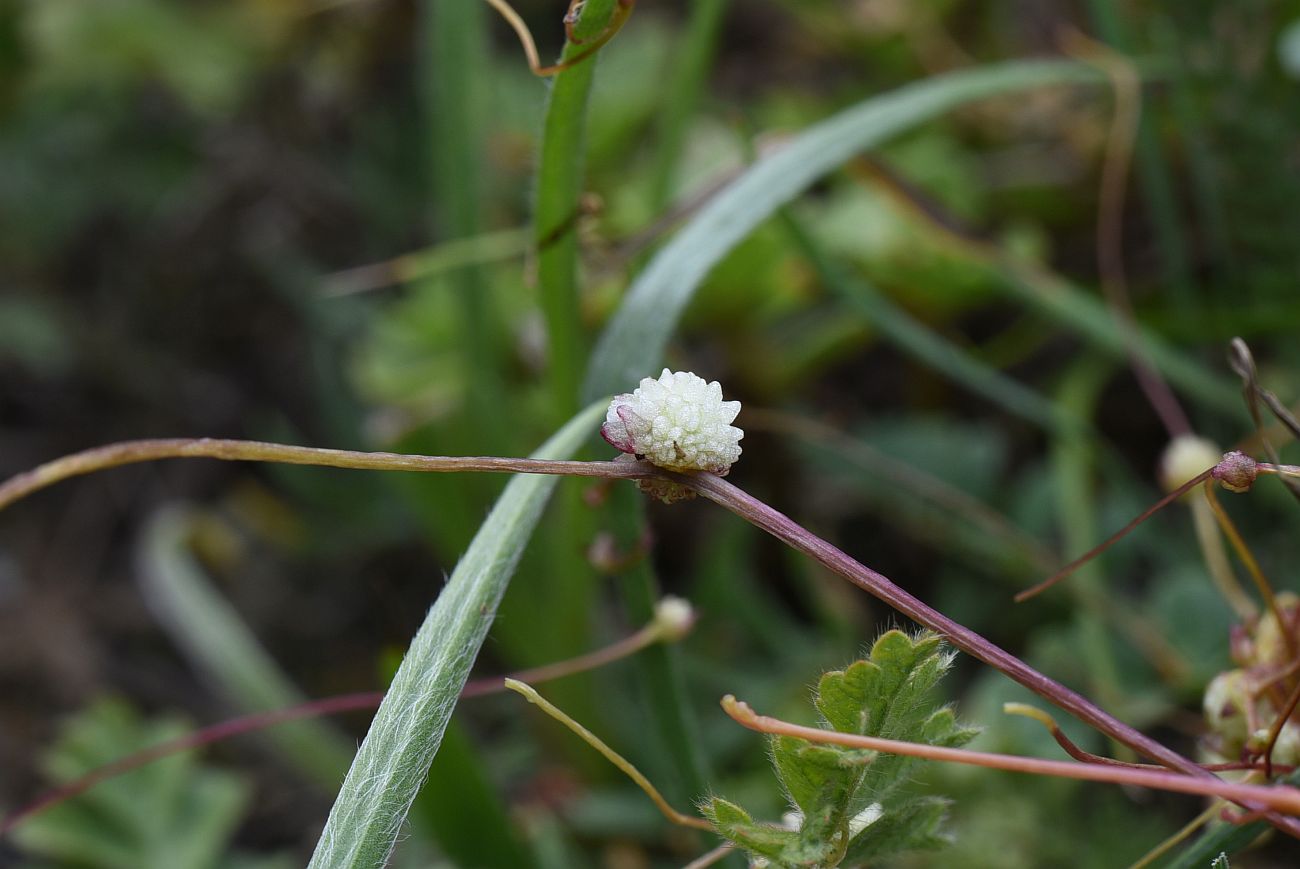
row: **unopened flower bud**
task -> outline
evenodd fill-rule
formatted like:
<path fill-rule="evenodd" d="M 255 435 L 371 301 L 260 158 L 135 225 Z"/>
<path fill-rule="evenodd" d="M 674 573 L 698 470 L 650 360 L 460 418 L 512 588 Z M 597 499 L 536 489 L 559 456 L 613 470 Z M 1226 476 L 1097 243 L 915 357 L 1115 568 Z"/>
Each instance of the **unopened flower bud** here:
<path fill-rule="evenodd" d="M 1257 476 L 1257 463 L 1253 458 L 1238 451 L 1232 451 L 1224 454 L 1221 461 L 1214 469 L 1212 476 L 1228 491 L 1239 493 L 1249 491 Z"/>
<path fill-rule="evenodd" d="M 641 457 L 658 466 L 673 471 L 703 470 L 724 476 L 741 453 L 742 430 L 730 424 L 740 411 L 740 401 L 722 401 L 722 390 L 718 382 L 707 382 L 691 372 L 670 372 L 666 367 L 658 379 L 644 378 L 633 392 L 616 396 L 611 403 L 601 433 L 605 440 L 622 452 Z"/>
<path fill-rule="evenodd" d="M 684 637 L 692 628 L 697 618 L 696 613 L 688 600 L 675 596 L 669 595 L 662 598 L 655 607 L 655 622 L 661 631 L 663 639 L 668 642 L 674 642 Z"/>
<path fill-rule="evenodd" d="M 1291 766 L 1297 765 L 1300 760 L 1300 728 L 1294 722 L 1287 722 L 1282 728 L 1272 751 L 1271 758 L 1273 763 Z"/>
<path fill-rule="evenodd" d="M 1222 451 L 1213 442 L 1195 435 L 1185 434 L 1174 438 L 1169 444 L 1160 458 L 1158 473 L 1160 482 L 1166 492 L 1172 492 L 1208 469 L 1216 466 L 1222 460 Z"/>
<path fill-rule="evenodd" d="M 1251 703 L 1248 677 L 1244 670 L 1233 670 L 1218 674 L 1208 685 L 1203 700 L 1203 709 L 1210 731 L 1221 740 L 1221 753 L 1225 756 L 1232 756 L 1244 745 L 1249 734 L 1249 721 L 1247 713 Z"/>

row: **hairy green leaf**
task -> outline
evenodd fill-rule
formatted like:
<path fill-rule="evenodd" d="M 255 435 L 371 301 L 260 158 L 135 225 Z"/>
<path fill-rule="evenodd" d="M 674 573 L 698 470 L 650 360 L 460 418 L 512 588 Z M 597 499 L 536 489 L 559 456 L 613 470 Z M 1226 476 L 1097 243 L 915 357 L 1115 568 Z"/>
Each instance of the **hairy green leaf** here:
<path fill-rule="evenodd" d="M 903 851 L 941 847 L 946 841 L 939 831 L 947 801 L 910 795 L 902 786 L 908 782 L 918 759 L 816 743 L 779 735 L 770 741 L 773 766 L 791 802 L 797 827 L 756 823 L 742 808 L 716 797 L 703 808 L 719 833 L 751 853 L 784 867 L 860 866 L 879 857 Z M 945 746 L 960 746 L 976 735 L 974 730 L 959 725 L 951 709 L 937 706 L 928 697 L 953 660 L 936 635 L 924 633 L 914 638 L 895 630 L 880 636 L 867 657 L 840 671 L 827 672 L 820 681 L 813 701 L 829 730 Z"/>
<path fill-rule="evenodd" d="M 521 553 L 558 478 L 538 475 L 517 475 L 506 487 L 425 619 L 400 666 L 344 782 L 311 861 L 310 867 L 382 867 L 399 836 L 409 807 L 424 781 L 452 712 Z M 579 413 L 536 452 L 535 457 L 556 459 L 570 456 L 588 436 L 605 409 L 603 401 Z"/>

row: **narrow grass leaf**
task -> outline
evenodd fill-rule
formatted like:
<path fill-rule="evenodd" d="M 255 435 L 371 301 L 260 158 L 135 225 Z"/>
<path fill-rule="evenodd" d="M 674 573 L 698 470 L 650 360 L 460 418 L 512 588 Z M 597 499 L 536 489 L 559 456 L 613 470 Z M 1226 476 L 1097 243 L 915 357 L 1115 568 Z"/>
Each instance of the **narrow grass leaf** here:
<path fill-rule="evenodd" d="M 538 251 L 537 266 L 542 308 L 547 328 L 549 378 L 556 407 L 562 414 L 577 406 L 577 393 L 588 342 L 582 330 L 579 306 L 577 224 L 585 161 L 587 106 L 598 56 L 591 56 L 557 74 L 548 100 L 536 177 L 535 236 Z M 618 0 L 588 0 L 574 29 L 576 38 L 587 40 L 597 36 L 611 20 Z M 569 42 L 562 53 L 562 60 L 572 60 L 587 49 Z"/>
<path fill-rule="evenodd" d="M 583 392 L 588 398 L 625 389 L 655 368 L 682 312 L 709 271 L 756 227 L 825 174 L 867 148 L 967 102 L 1013 90 L 1052 84 L 1095 83 L 1101 74 L 1079 63 L 1052 61 L 1025 61 L 995 65 L 934 77 L 867 100 L 805 130 L 774 153 L 760 159 L 705 206 L 651 262 L 639 276 L 597 344 Z"/>
<path fill-rule="evenodd" d="M 809 261 L 823 283 L 851 307 L 859 311 L 881 335 L 910 356 L 1005 409 L 1012 414 L 1042 427 L 1049 432 L 1066 432 L 1086 428 L 1082 421 L 1063 412 L 1044 396 L 993 368 L 931 329 L 895 304 L 869 281 L 851 274 L 828 256 L 793 215 L 783 213 L 784 222 L 797 247 Z"/>
<path fill-rule="evenodd" d="M 384 865 L 398 837 L 412 801 L 424 782 L 456 702 L 521 553 L 558 478 L 534 475 L 513 477 L 461 559 L 412 642 L 344 782 L 311 861 L 311 869 L 368 869 Z M 538 458 L 560 459 L 572 454 L 590 434 L 605 409 L 603 400 L 578 414 L 533 455 Z"/>

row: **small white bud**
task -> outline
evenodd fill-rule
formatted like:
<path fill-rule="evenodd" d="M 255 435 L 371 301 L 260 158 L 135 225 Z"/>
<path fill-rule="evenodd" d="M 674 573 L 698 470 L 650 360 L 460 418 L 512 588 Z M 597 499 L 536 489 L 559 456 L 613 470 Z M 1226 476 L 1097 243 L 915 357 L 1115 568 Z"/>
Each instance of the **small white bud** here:
<path fill-rule="evenodd" d="M 1217 465 L 1222 457 L 1222 452 L 1212 441 L 1193 435 L 1180 435 L 1170 442 L 1161 457 L 1159 464 L 1159 476 L 1161 484 L 1167 492 L 1171 492 L 1204 471 Z"/>
<path fill-rule="evenodd" d="M 655 610 L 655 622 L 663 633 L 663 639 L 673 643 L 685 636 L 696 622 L 696 614 L 690 602 L 680 597 L 669 595 L 662 598 L 657 604 Z"/>
<path fill-rule="evenodd" d="M 621 451 L 641 457 L 662 468 L 677 471 L 703 470 L 724 476 L 741 453 L 742 430 L 730 424 L 740 411 L 740 401 L 722 401 L 722 391 L 719 382 L 707 382 L 691 372 L 670 372 L 666 367 L 658 379 L 644 378 L 633 392 L 616 396 L 611 403 L 601 433 L 605 440 Z"/>

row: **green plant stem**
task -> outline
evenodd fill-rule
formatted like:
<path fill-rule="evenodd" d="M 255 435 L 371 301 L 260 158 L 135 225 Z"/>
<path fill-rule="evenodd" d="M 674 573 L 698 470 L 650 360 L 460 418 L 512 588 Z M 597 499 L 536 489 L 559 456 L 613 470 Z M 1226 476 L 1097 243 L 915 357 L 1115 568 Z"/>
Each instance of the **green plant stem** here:
<path fill-rule="evenodd" d="M 675 802 L 698 799 L 706 793 L 709 773 L 697 722 L 687 700 L 679 650 L 676 646 L 660 645 L 646 650 L 636 662 L 653 726 L 673 766 L 673 786 L 664 785 Z M 652 618 L 662 592 L 647 552 L 619 575 L 620 594 L 627 619 L 633 623 L 644 622 Z M 614 488 L 610 494 L 610 509 L 616 546 L 625 551 L 644 546 L 646 537 L 645 499 L 637 490 L 624 486 Z"/>
<path fill-rule="evenodd" d="M 452 712 L 524 546 L 556 481 L 538 476 L 518 476 L 509 483 L 449 579 L 412 642 L 358 752 L 327 821 L 310 864 L 313 869 L 372 869 L 387 862 L 412 801 L 424 782 Z M 590 435 L 591 427 L 605 411 L 599 403 L 584 410 L 541 447 L 536 456 L 549 459 L 572 453 Z"/>
<path fill-rule="evenodd" d="M 534 239 L 537 246 L 537 270 L 542 309 L 547 329 L 548 375 L 553 403 L 557 414 L 566 415 L 577 405 L 579 384 L 586 357 L 587 340 L 582 325 L 578 270 L 578 245 L 576 232 L 584 174 L 587 107 L 597 61 L 595 54 L 556 74 L 546 109 L 536 181 Z M 581 40 L 598 35 L 608 24 L 621 0 L 587 0 L 572 31 Z M 584 46 L 566 42 L 560 61 L 570 60 L 587 50 Z"/>
<path fill-rule="evenodd" d="M 1051 457 L 1057 502 L 1058 525 L 1066 551 L 1079 551 L 1098 538 L 1095 500 L 1092 495 L 1091 474 L 1091 452 L 1088 439 L 1079 435 L 1059 434 L 1053 441 Z M 1114 708 L 1122 699 L 1118 667 L 1114 659 L 1111 640 L 1101 613 L 1101 599 L 1106 595 L 1097 561 L 1079 567 L 1070 586 L 1076 605 L 1074 622 L 1080 642 L 1080 652 L 1093 692 L 1104 706 Z M 1100 389 L 1111 372 L 1111 366 L 1086 355 L 1068 371 L 1058 393 L 1060 404 L 1082 417 L 1090 416 Z M 1116 745 L 1121 756 L 1128 751 L 1123 745 Z"/>
<path fill-rule="evenodd" d="M 643 791 L 669 820 L 680 825 L 711 831 L 712 826 L 702 818 L 686 815 L 676 810 L 638 769 L 585 727 L 544 698 L 532 687 L 518 680 L 506 678 L 505 687 L 520 694 L 533 704 L 538 706 L 549 716 L 563 725 L 602 755 L 627 776 Z"/>

